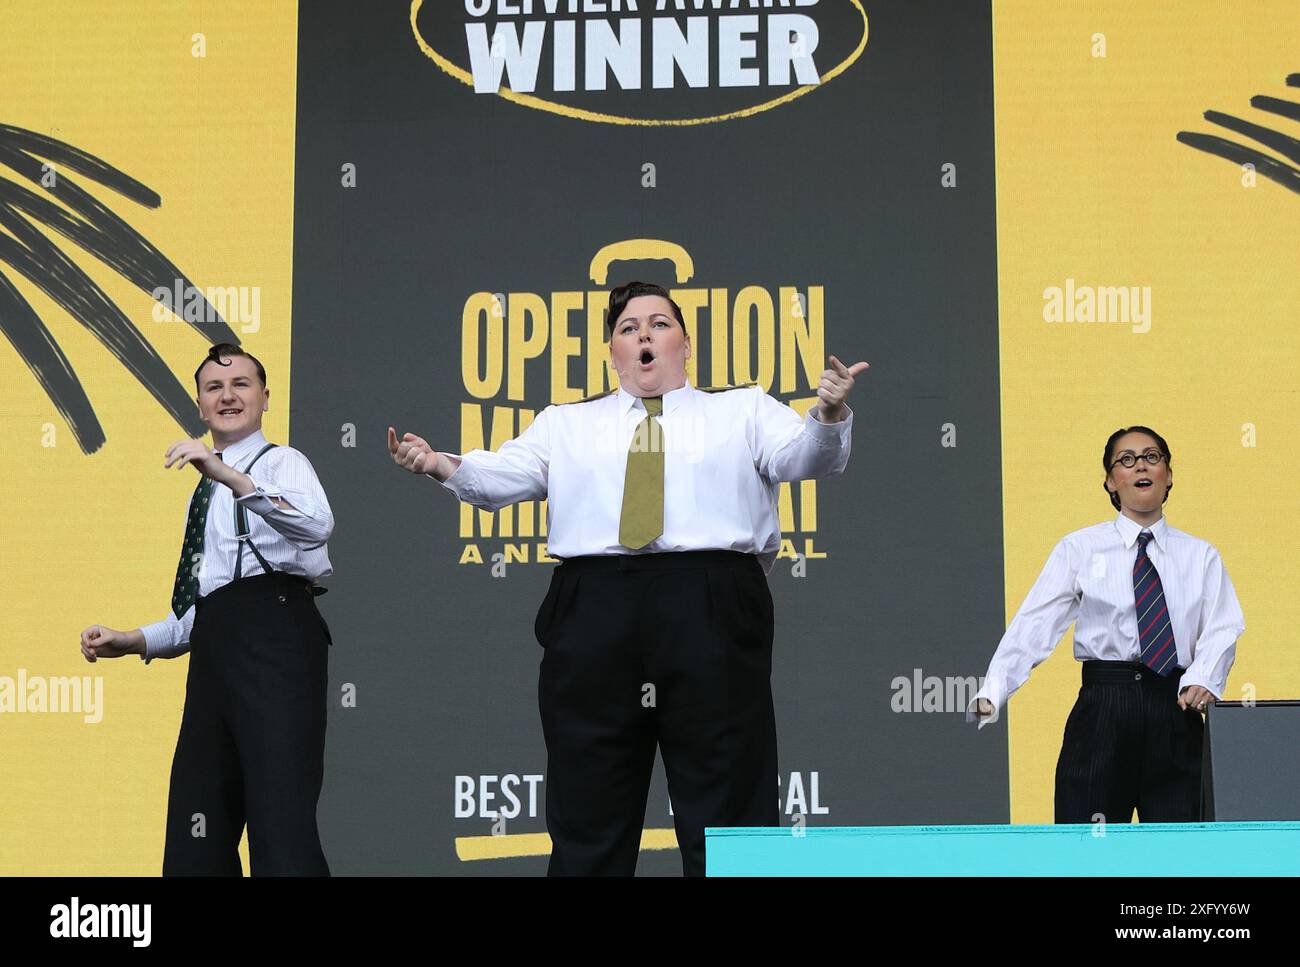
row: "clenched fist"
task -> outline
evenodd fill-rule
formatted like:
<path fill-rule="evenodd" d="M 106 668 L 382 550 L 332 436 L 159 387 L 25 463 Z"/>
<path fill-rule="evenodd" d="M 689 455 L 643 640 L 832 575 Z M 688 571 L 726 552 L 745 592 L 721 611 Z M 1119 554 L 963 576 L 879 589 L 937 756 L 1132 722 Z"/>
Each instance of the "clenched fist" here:
<path fill-rule="evenodd" d="M 100 625 L 92 625 L 82 632 L 80 638 L 81 652 L 88 662 L 95 662 L 99 658 L 114 658 L 129 654 L 144 654 L 144 640 L 142 632 L 138 629 L 122 632 Z"/>

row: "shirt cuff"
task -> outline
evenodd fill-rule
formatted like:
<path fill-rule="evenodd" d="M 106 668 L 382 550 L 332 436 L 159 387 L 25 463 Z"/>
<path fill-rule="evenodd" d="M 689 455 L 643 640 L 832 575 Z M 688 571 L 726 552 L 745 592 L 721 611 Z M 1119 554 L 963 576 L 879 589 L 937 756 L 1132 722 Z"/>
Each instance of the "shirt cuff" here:
<path fill-rule="evenodd" d="M 437 482 L 445 489 L 451 492 L 461 501 L 473 503 L 477 495 L 475 484 L 475 475 L 472 469 L 468 467 L 469 462 L 464 455 L 459 455 L 458 465 L 451 475 L 441 481 L 429 474 L 425 474 Z"/>
<path fill-rule="evenodd" d="M 283 508 L 276 504 L 273 498 L 283 499 L 283 492 L 273 487 L 267 488 L 258 480 L 250 475 L 255 489 L 249 493 L 241 496 L 236 496 L 236 501 L 250 511 L 264 517 L 273 512 L 277 511 L 288 514 L 297 514 L 296 510 Z"/>
<path fill-rule="evenodd" d="M 145 640 L 145 653 L 141 657 L 146 664 L 156 658 L 169 657 L 174 650 L 176 644 L 172 625 L 180 623 L 174 619 L 165 619 L 158 622 L 141 626 L 141 631 Z"/>
<path fill-rule="evenodd" d="M 853 419 L 853 411 L 845 404 L 846 414 L 844 420 L 834 423 L 822 423 L 814 414 L 820 403 L 808 410 L 804 420 L 805 431 L 811 435 L 820 446 L 835 447 L 841 446 L 850 432 Z"/>
<path fill-rule="evenodd" d="M 987 725 L 997 722 L 1000 718 L 1002 709 L 1005 704 L 1005 698 L 997 694 L 997 689 L 986 684 L 971 700 L 967 708 L 965 722 L 979 721 L 978 729 L 982 729 Z M 985 699 L 992 703 L 994 707 L 992 715 L 985 717 L 978 716 L 976 710 L 979 699 Z"/>
<path fill-rule="evenodd" d="M 1221 701 L 1223 691 L 1227 690 L 1222 686 L 1217 686 L 1205 680 L 1200 676 L 1188 670 L 1180 679 L 1178 688 L 1179 694 L 1188 687 L 1199 686 L 1210 692 L 1216 702 Z"/>

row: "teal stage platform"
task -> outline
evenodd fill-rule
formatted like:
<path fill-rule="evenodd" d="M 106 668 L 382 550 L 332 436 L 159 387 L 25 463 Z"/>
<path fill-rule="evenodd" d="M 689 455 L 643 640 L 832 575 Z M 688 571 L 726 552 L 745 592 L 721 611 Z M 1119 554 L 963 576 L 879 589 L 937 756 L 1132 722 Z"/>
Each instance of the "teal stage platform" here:
<path fill-rule="evenodd" d="M 804 828 L 710 828 L 706 830 L 707 876 L 1196 876 L 1300 875 L 1300 822 L 1225 822 L 1188 824 L 1035 825 L 907 826 Z"/>

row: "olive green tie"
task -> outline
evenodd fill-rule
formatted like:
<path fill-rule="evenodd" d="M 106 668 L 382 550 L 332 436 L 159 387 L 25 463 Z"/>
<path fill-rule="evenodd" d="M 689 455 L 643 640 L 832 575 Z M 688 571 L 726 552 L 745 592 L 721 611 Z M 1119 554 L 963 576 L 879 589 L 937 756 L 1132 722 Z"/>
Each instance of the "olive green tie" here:
<path fill-rule="evenodd" d="M 648 414 L 638 425 L 633 435 L 627 459 L 619 538 L 621 544 L 632 549 L 644 548 L 662 534 L 664 523 L 664 439 L 662 429 L 655 418 L 662 413 L 662 397 L 647 397 L 642 399 Z"/>

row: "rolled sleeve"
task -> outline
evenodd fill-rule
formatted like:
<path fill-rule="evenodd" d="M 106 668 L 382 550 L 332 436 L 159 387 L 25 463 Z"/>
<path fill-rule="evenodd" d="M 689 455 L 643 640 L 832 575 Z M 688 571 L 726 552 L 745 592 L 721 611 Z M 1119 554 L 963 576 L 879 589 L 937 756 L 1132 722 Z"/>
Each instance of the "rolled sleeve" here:
<path fill-rule="evenodd" d="M 276 498 L 285 499 L 278 489 L 268 487 L 256 477 L 252 477 L 255 489 L 248 494 L 235 497 L 236 501 L 241 504 L 249 511 L 264 517 L 280 508 L 273 502 Z"/>
<path fill-rule="evenodd" d="M 277 465 L 266 473 L 250 474 L 255 489 L 248 494 L 235 497 L 236 501 L 247 510 L 260 516 L 270 526 L 299 549 L 312 550 L 324 545 L 332 533 L 334 520 L 326 495 L 309 461 L 297 451 L 290 448 L 282 448 L 284 452 Z M 274 502 L 278 499 L 290 504 L 287 509 Z"/>

